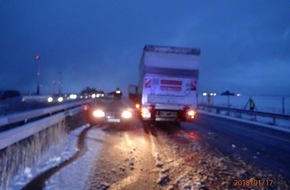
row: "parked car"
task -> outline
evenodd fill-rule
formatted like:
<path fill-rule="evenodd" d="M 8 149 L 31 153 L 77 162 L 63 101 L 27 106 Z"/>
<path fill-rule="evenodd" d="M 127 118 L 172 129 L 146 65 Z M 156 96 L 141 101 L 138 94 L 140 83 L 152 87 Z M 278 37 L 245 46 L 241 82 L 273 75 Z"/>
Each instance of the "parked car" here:
<path fill-rule="evenodd" d="M 3 90 L 5 91 L 0 91 L 0 100 L 4 100 L 10 98 L 20 97 L 20 92 L 16 90 Z"/>

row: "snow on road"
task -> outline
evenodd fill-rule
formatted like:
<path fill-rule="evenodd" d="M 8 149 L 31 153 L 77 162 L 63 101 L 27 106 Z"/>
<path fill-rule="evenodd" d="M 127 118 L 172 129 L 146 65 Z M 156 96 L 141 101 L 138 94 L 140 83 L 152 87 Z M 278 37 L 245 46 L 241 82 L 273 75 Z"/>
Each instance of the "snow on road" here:
<path fill-rule="evenodd" d="M 52 176 L 46 183 L 44 189 L 50 190 L 57 189 L 83 189 L 85 185 L 91 167 L 98 156 L 99 151 L 102 147 L 102 142 L 105 137 L 105 133 L 99 128 L 92 128 L 88 133 L 86 139 L 87 149 L 84 155 L 74 162 L 66 167 L 61 169 L 58 173 Z M 9 189 L 12 190 L 20 189 L 24 187 L 30 181 L 36 176 L 45 171 L 51 168 L 56 166 L 72 157 L 77 151 L 76 145 L 79 134 L 88 126 L 85 125 L 69 133 L 66 139 L 65 139 L 56 147 L 50 147 L 49 149 L 35 165 L 28 167 L 26 167 L 23 171 L 19 171 L 12 181 Z"/>
<path fill-rule="evenodd" d="M 155 189 L 165 190 L 184 189 L 237 189 L 240 187 L 235 185 L 235 180 L 244 179 L 253 181 L 256 180 L 271 179 L 275 180 L 275 187 L 283 189 L 288 186 L 282 178 L 275 176 L 268 171 L 263 171 L 246 163 L 238 157 L 232 158 L 223 154 L 216 149 L 208 146 L 203 139 L 193 132 L 187 133 L 175 126 L 166 126 L 173 129 L 167 128 L 161 130 L 158 128 L 150 128 L 147 132 L 140 128 L 134 128 L 130 129 L 126 128 L 111 127 L 101 128 L 93 127 L 88 133 L 86 137 L 87 150 L 84 155 L 74 162 L 62 169 L 48 180 L 44 189 L 50 190 L 57 189 L 100 189 L 104 190 L 109 189 L 136 189 L 140 190 Z M 76 146 L 78 137 L 82 131 L 89 126 L 84 126 L 68 134 L 68 138 L 63 141 L 59 146 L 53 147 L 44 155 L 42 160 L 34 166 L 27 167 L 16 176 L 10 189 L 13 190 L 20 189 L 33 178 L 38 174 L 46 170 L 59 164 L 73 156 L 77 151 Z M 228 144 L 233 149 L 241 148 L 236 144 Z"/>

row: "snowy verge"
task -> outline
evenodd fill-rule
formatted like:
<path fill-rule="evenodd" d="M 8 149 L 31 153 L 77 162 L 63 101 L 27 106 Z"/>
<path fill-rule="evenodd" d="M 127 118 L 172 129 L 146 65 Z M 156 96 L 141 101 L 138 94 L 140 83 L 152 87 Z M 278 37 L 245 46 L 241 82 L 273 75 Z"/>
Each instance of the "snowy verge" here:
<path fill-rule="evenodd" d="M 88 178 L 90 171 L 91 166 L 96 159 L 101 148 L 102 144 L 100 142 L 105 138 L 104 132 L 99 128 L 92 128 L 88 133 L 86 137 L 86 147 L 87 149 L 84 155 L 77 160 L 61 170 L 56 174 L 49 179 L 46 183 L 45 189 L 83 189 Z M 26 167 L 23 171 L 19 171 L 14 178 L 11 183 L 10 190 L 14 190 L 23 188 L 30 181 L 35 177 L 45 171 L 59 164 L 73 156 L 78 150 L 76 146 L 79 134 L 88 126 L 85 125 L 69 133 L 66 139 L 65 139 L 56 147 L 51 147 L 41 158 L 34 166 Z"/>

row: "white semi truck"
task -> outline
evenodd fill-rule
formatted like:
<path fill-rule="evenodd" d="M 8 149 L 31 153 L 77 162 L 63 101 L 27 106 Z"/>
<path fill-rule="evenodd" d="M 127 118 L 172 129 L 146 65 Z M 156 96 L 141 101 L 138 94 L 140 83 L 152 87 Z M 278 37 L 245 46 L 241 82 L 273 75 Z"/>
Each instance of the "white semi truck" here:
<path fill-rule="evenodd" d="M 139 79 L 138 92 L 141 96 L 141 115 L 143 120 L 156 121 L 183 121 L 195 118 L 197 105 L 197 93 L 196 93 L 199 71 L 200 53 L 200 49 L 192 48 L 169 47 L 163 46 L 145 45 L 139 67 Z"/>

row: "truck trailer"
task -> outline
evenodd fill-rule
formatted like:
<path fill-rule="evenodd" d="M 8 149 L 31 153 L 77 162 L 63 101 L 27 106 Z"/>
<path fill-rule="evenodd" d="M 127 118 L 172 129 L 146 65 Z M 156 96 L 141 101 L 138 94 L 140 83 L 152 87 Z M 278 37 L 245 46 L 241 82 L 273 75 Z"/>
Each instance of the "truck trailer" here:
<path fill-rule="evenodd" d="M 200 53 L 200 49 L 194 48 L 173 47 L 150 45 L 145 45 L 139 66 L 139 84 L 137 89 L 140 96 L 141 103 L 140 108 L 142 119 L 146 121 L 185 121 L 194 119 L 196 115 L 197 103 L 197 92 L 196 94 L 199 71 Z"/>

